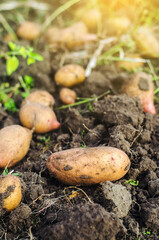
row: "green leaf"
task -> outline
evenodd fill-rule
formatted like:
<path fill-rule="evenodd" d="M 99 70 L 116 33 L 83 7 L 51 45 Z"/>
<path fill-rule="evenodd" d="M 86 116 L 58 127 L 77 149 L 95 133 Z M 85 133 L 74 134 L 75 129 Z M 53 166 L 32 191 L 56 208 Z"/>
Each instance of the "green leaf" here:
<path fill-rule="evenodd" d="M 13 99 L 9 98 L 4 104 L 4 109 L 14 112 L 18 111 L 17 110 L 15 103 L 15 101 Z"/>
<path fill-rule="evenodd" d="M 25 98 L 30 94 L 26 92 L 22 92 L 22 94 L 21 94 L 23 98 Z"/>
<path fill-rule="evenodd" d="M 135 186 L 138 186 L 139 182 L 138 180 L 129 179 L 128 181 L 125 181 L 125 183 Z"/>
<path fill-rule="evenodd" d="M 10 41 L 8 44 L 8 45 L 11 50 L 15 50 L 16 48 L 16 44 L 14 42 Z"/>
<path fill-rule="evenodd" d="M 6 64 L 6 68 L 8 76 L 9 76 L 14 72 L 16 71 L 19 65 L 19 61 L 17 57 L 15 56 L 11 56 L 13 57 L 9 57 L 7 60 Z"/>
<path fill-rule="evenodd" d="M 30 56 L 27 60 L 27 65 L 31 65 L 31 64 L 35 63 L 36 60 L 31 57 Z"/>
<path fill-rule="evenodd" d="M 37 61 L 43 61 L 43 57 L 40 55 L 34 52 L 30 52 L 29 56 Z"/>
<path fill-rule="evenodd" d="M 4 170 L 2 173 L 3 176 L 6 176 L 8 173 L 8 168 L 6 166 Z"/>
<path fill-rule="evenodd" d="M 19 52 L 23 58 L 26 58 L 27 56 L 27 49 L 26 51 L 25 47 L 21 46 L 23 47 L 20 47 Z"/>

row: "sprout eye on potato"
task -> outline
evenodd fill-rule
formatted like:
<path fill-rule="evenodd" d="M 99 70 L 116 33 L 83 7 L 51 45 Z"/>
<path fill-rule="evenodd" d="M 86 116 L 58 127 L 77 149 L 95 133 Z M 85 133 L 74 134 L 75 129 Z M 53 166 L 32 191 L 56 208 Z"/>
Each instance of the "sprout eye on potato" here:
<path fill-rule="evenodd" d="M 0 168 L 10 167 L 12 166 L 24 158 L 24 157 L 27 153 L 29 149 L 31 140 L 32 138 L 32 131 L 19 125 L 12 125 L 2 128 L 0 131 Z"/>
<path fill-rule="evenodd" d="M 19 178 L 17 176 L 11 175 L 7 175 L 5 176 L 1 176 L 0 179 L 0 200 L 2 204 L 2 208 L 5 209 L 7 210 L 5 211 L 10 211 L 14 209 L 20 204 L 22 197 L 21 183 Z"/>
<path fill-rule="evenodd" d="M 24 100 L 21 105 L 22 106 L 26 104 L 27 102 L 38 103 L 42 104 L 51 108 L 55 103 L 55 100 L 51 94 L 44 90 L 38 90 L 36 91 L 35 91 L 29 94 Z"/>
<path fill-rule="evenodd" d="M 55 81 L 57 85 L 61 85 L 66 87 L 70 87 L 81 83 L 85 80 L 85 70 L 80 66 L 76 64 L 69 64 L 64 66 L 57 71 L 55 75 Z"/>
<path fill-rule="evenodd" d="M 33 130 L 37 133 L 44 133 L 59 128 L 60 124 L 57 120 L 55 113 L 48 107 L 42 104 L 36 103 L 28 103 L 21 107 L 21 108 L 19 112 L 19 117 L 21 122 L 23 126 L 30 129 L 35 129 Z"/>
<path fill-rule="evenodd" d="M 128 171 L 130 167 L 130 161 L 127 155 L 123 151 L 116 148 L 110 147 L 93 147 L 91 148 L 78 148 L 66 150 L 58 152 L 52 154 L 47 162 L 47 167 L 51 174 L 60 181 L 67 184 L 76 185 L 86 185 L 95 184 L 109 180 L 110 181 L 114 181 L 119 179 L 123 177 Z"/>

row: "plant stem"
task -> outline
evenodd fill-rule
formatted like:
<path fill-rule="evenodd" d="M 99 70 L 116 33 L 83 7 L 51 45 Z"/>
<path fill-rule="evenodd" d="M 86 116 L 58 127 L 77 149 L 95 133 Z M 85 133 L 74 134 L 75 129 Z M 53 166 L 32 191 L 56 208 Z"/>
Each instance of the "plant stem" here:
<path fill-rule="evenodd" d="M 57 110 L 59 110 L 67 108 L 72 107 L 86 103 L 96 100 L 97 100 L 110 93 L 110 91 L 106 91 L 108 92 L 105 92 L 102 94 L 101 95 L 90 98 L 85 98 L 81 101 L 76 102 L 72 104 L 64 105 L 60 107 L 57 108 Z"/>

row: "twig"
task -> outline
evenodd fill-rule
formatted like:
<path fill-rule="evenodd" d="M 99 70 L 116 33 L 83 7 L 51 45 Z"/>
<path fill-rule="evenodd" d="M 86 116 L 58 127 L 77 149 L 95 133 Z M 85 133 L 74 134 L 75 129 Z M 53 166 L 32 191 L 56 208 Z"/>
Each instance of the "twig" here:
<path fill-rule="evenodd" d="M 98 56 L 100 56 L 101 53 L 105 45 L 110 43 L 116 40 L 116 37 L 110 37 L 110 38 L 102 40 L 100 40 L 99 45 L 97 49 L 94 53 L 88 64 L 85 72 L 85 76 L 88 77 L 90 74 L 92 70 L 96 65 Z"/>

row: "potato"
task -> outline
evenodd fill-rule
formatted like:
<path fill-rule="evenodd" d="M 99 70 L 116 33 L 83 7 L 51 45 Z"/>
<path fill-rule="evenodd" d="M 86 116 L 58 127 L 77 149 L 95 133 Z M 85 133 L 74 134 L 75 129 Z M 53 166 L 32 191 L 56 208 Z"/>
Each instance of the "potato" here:
<path fill-rule="evenodd" d="M 28 95 L 24 100 L 21 105 L 22 106 L 29 102 L 35 103 L 39 103 L 49 107 L 52 108 L 52 107 L 55 103 L 55 100 L 52 95 L 48 92 L 44 90 L 37 90 L 33 92 Z"/>
<path fill-rule="evenodd" d="M 29 40 L 30 41 L 34 41 L 40 33 L 40 25 L 34 22 L 24 21 L 26 22 L 24 22 L 18 27 L 17 32 L 17 36 L 23 39 Z"/>
<path fill-rule="evenodd" d="M 68 64 L 62 67 L 56 72 L 55 77 L 55 81 L 57 85 L 61 85 L 66 87 L 70 87 L 81 83 L 85 80 L 85 72 L 84 68 L 76 64 Z"/>
<path fill-rule="evenodd" d="M 21 160 L 22 160 L 27 153 L 29 149 L 31 140 L 32 138 L 32 131 L 23 127 L 19 125 L 13 125 L 2 128 L 0 131 L 0 168 L 10 167 L 14 165 Z"/>
<path fill-rule="evenodd" d="M 143 72 L 139 72 L 137 73 L 132 75 L 130 79 L 125 82 L 122 87 L 122 93 L 126 93 L 130 96 L 132 97 L 136 97 L 138 96 L 140 98 L 143 109 L 146 112 L 148 112 L 152 114 L 156 114 L 156 111 L 153 100 L 154 98 L 154 86 L 153 84 L 151 75 L 149 75 Z"/>
<path fill-rule="evenodd" d="M 96 184 L 101 182 L 105 182 L 106 180 L 113 181 L 117 180 L 121 178 L 126 174 L 130 167 L 130 161 L 127 155 L 122 151 L 116 148 L 110 147 L 93 147 L 91 148 L 79 148 L 71 149 L 54 153 L 50 157 L 47 162 L 47 167 L 50 172 L 54 177 L 63 182 L 67 184 L 76 185 L 85 185 Z"/>
<path fill-rule="evenodd" d="M 140 27 L 134 34 L 133 36 L 139 49 L 140 49 L 140 52 L 143 56 L 155 58 L 153 57 L 159 57 L 159 42 L 155 35 L 151 29 L 147 27 Z"/>
<path fill-rule="evenodd" d="M 101 15 L 99 10 L 96 8 L 94 8 L 89 10 L 83 15 L 82 20 L 90 31 L 97 30 L 98 24 L 101 19 Z"/>
<path fill-rule="evenodd" d="M 23 126 L 28 128 L 30 129 L 34 128 L 34 131 L 37 133 L 45 133 L 53 130 L 59 128 L 60 124 L 57 120 L 55 113 L 48 107 L 44 105 L 37 103 L 28 103 L 21 107 L 21 108 L 19 112 L 19 117 L 21 122 Z"/>
<path fill-rule="evenodd" d="M 125 16 L 119 16 L 121 17 L 116 16 L 118 17 L 113 17 L 107 20 L 107 27 L 108 33 L 113 34 L 113 35 L 116 34 L 118 35 L 119 33 L 119 35 L 125 33 L 129 28 L 131 23 L 129 19 Z"/>
<path fill-rule="evenodd" d="M 131 54 L 124 57 L 128 58 L 133 60 L 131 61 L 125 61 L 127 60 L 119 61 L 118 60 L 117 65 L 119 68 L 123 68 L 127 70 L 131 71 L 138 68 L 143 66 L 144 63 L 142 62 L 132 61 L 136 59 L 137 59 L 141 60 L 139 59 L 143 60 L 142 59 L 138 54 Z"/>
<path fill-rule="evenodd" d="M 14 209 L 20 204 L 22 197 L 21 183 L 19 178 L 17 176 L 11 175 L 10 174 L 2 177 L 0 177 L 0 199 L 2 199 L 2 208 L 6 209 L 6 211 L 10 211 Z"/>
<path fill-rule="evenodd" d="M 76 92 L 68 88 L 62 88 L 60 91 L 59 97 L 60 95 L 60 100 L 65 104 L 73 104 L 75 102 L 76 98 Z"/>
<path fill-rule="evenodd" d="M 64 46 L 71 50 L 75 48 L 84 46 L 87 42 L 95 41 L 97 40 L 97 36 L 95 34 L 91 34 L 87 33 L 87 29 L 83 22 L 78 22 L 69 27 L 61 29 L 59 29 L 55 27 L 50 28 L 47 32 L 45 36 L 45 39 L 48 44 L 50 44 L 60 46 Z"/>

